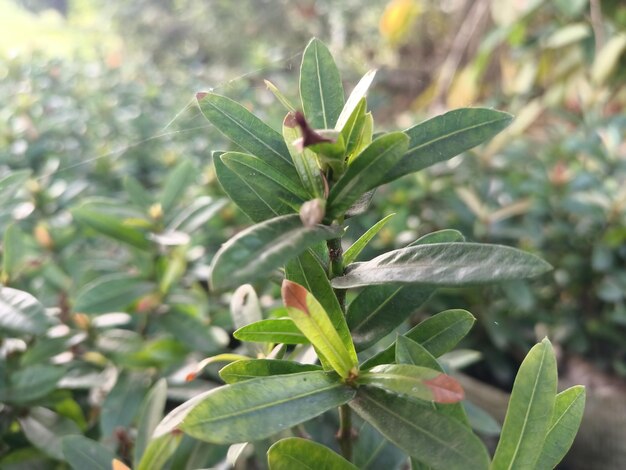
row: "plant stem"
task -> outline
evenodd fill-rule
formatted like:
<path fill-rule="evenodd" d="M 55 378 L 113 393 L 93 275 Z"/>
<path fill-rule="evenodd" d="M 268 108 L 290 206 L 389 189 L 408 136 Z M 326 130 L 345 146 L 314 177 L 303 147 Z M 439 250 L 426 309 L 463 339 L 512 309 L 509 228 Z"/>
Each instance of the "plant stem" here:
<path fill-rule="evenodd" d="M 344 458 L 350 461 L 352 457 L 352 437 L 351 410 L 348 405 L 341 405 L 339 409 L 340 424 L 339 429 L 336 435 Z M 344 270 L 343 261 L 343 252 L 341 242 L 341 238 L 336 238 L 328 241 L 327 244 L 329 252 L 330 265 L 329 268 L 329 279 L 343 275 Z M 345 295 L 346 291 L 343 289 L 334 289 L 334 292 L 339 302 L 342 311 L 345 316 Z"/>

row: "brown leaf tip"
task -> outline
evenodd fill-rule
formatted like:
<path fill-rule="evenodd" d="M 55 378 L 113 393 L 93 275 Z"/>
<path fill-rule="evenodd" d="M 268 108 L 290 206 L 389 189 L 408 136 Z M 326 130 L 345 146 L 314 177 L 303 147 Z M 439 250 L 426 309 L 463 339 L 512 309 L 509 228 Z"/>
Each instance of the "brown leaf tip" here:
<path fill-rule="evenodd" d="M 201 100 L 209 94 L 206 92 L 197 92 L 196 94 L 196 98 L 199 102 Z"/>
<path fill-rule="evenodd" d="M 424 381 L 424 384 L 430 389 L 433 394 L 433 401 L 438 403 L 447 404 L 456 403 L 464 399 L 464 391 L 459 382 L 450 376 L 445 374 L 440 374 L 432 379 Z"/>
<path fill-rule="evenodd" d="M 309 311 L 307 306 L 306 299 L 308 292 L 304 287 L 294 282 L 285 279 L 282 284 L 281 292 L 283 301 L 286 307 L 291 307 L 302 311 L 309 315 Z"/>
<path fill-rule="evenodd" d="M 301 111 L 297 111 L 294 116 L 294 120 L 301 129 L 302 137 L 303 141 L 302 142 L 303 147 L 306 147 L 320 143 L 332 143 L 333 140 L 322 136 L 310 127 L 305 117 Z"/>
<path fill-rule="evenodd" d="M 285 117 L 283 123 L 284 126 L 290 128 L 295 128 L 298 124 L 296 120 L 296 116 L 294 112 L 289 112 Z"/>

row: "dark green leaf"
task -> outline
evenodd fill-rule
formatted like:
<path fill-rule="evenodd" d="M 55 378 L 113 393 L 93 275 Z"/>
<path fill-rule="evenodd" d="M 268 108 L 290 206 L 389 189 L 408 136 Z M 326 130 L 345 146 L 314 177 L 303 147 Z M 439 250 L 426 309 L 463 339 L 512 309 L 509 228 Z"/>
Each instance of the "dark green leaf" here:
<path fill-rule="evenodd" d="M 127 428 L 133 421 L 138 412 L 148 387 L 148 381 L 146 375 L 138 373 L 122 373 L 118 379 L 115 385 L 106 398 L 102 406 L 100 422 L 100 428 L 102 437 L 107 438 L 111 437 L 117 427 Z"/>
<path fill-rule="evenodd" d="M 112 470 L 112 462 L 116 455 L 100 443 L 79 435 L 73 435 L 62 438 L 62 447 L 64 458 L 70 465 L 73 470 Z"/>
<path fill-rule="evenodd" d="M 385 438 L 372 426 L 366 421 L 361 419 L 358 415 L 353 415 L 353 427 L 356 431 L 357 438 L 353 445 L 353 462 L 359 469 L 366 470 L 377 470 L 383 468 L 398 470 L 406 459 L 406 454 Z"/>
<path fill-rule="evenodd" d="M 232 141 L 253 155 L 262 159 L 268 164 L 273 166 L 289 176 L 296 176 L 289 153 L 282 136 L 241 105 L 230 99 L 213 93 L 202 93 L 197 96 L 200 109 L 208 120 L 221 132 Z"/>
<path fill-rule="evenodd" d="M 471 428 L 482 435 L 491 437 L 492 436 L 496 437 L 500 435 L 501 431 L 501 426 L 488 412 L 469 401 L 464 401 L 462 404 L 470 424 Z"/>
<path fill-rule="evenodd" d="M 159 423 L 162 419 L 167 399 L 167 384 L 165 379 L 161 378 L 152 388 L 148 393 L 144 400 L 139 414 L 137 430 L 137 435 L 133 450 L 133 462 L 135 467 L 138 466 L 147 448 L 153 433 Z"/>
<path fill-rule="evenodd" d="M 344 105 L 344 92 L 339 72 L 327 47 L 319 40 L 315 38 L 309 42 L 304 52 L 300 72 L 300 92 L 304 113 L 311 126 L 318 129 L 330 129 L 334 127 Z"/>
<path fill-rule="evenodd" d="M 142 185 L 137 179 L 130 175 L 126 175 L 123 180 L 123 187 L 131 203 L 140 208 L 147 210 L 154 202 L 152 194 L 142 186 Z"/>
<path fill-rule="evenodd" d="M 230 384 L 244 381 L 260 377 L 291 374 L 309 371 L 314 371 L 321 370 L 319 366 L 307 364 L 302 364 L 292 361 L 287 360 L 265 359 L 252 359 L 250 360 L 241 360 L 233 362 L 220 370 L 219 375 L 226 383 Z"/>
<path fill-rule="evenodd" d="M 18 404 L 24 404 L 36 400 L 45 396 L 50 393 L 55 389 L 57 384 L 66 372 L 65 368 L 56 366 L 41 364 L 36 364 L 28 367 L 22 368 L 11 375 L 6 397 L 1 401 Z"/>
<path fill-rule="evenodd" d="M 182 306 L 172 306 L 171 310 L 158 318 L 158 322 L 170 333 L 175 337 L 190 350 L 210 354 L 216 353 L 227 345 L 229 340 L 228 335 L 222 328 L 210 326 L 204 321 L 190 311 L 188 311 Z"/>
<path fill-rule="evenodd" d="M 475 322 L 475 318 L 468 312 L 464 310 L 456 309 L 441 312 L 425 320 L 417 325 L 404 335 L 408 338 L 418 343 L 436 358 L 453 349 L 458 343 L 469 331 Z M 395 346 L 392 345 L 363 363 L 362 369 L 368 368 L 381 364 L 390 363 L 394 361 L 395 351 Z"/>
<path fill-rule="evenodd" d="M 488 140 L 508 126 L 512 119 L 510 114 L 490 109 L 478 108 L 467 108 L 454 110 L 421 123 L 405 131 L 410 139 L 409 147 L 404 156 L 394 168 L 387 172 L 380 184 L 392 181 L 404 175 L 421 170 L 436 163 L 449 159 L 479 144 Z"/>
<path fill-rule="evenodd" d="M 550 426 L 555 402 L 557 379 L 557 369 L 555 356 L 550 342 L 547 338 L 532 348 L 522 363 L 516 377 L 508 407 L 499 443 L 495 453 L 492 468 L 493 470 L 517 468 L 537 468 L 536 464 Z"/>
<path fill-rule="evenodd" d="M 166 434 L 151 440 L 136 470 L 152 470 L 163 469 L 166 463 L 176 450 L 182 437 L 182 433 L 176 432 L 174 433 Z"/>
<path fill-rule="evenodd" d="M 305 344 L 310 343 L 290 318 L 282 318 L 280 319 L 268 319 L 253 323 L 234 331 L 233 336 L 242 341 L 261 342 L 291 344 Z"/>
<path fill-rule="evenodd" d="M 386 216 L 371 227 L 344 252 L 343 259 L 344 265 L 348 265 L 354 261 L 375 235 L 379 232 L 395 213 L 393 213 Z"/>
<path fill-rule="evenodd" d="M 280 440 L 271 446 L 267 454 L 270 470 L 308 470 L 312 469 L 321 470 L 358 470 L 355 466 L 345 459 L 328 448 L 310 440 L 294 437 Z"/>
<path fill-rule="evenodd" d="M 101 277 L 84 286 L 77 295 L 74 307 L 75 311 L 87 313 L 105 313 L 122 311 L 132 303 L 156 289 L 154 284 L 131 275 L 115 273 Z"/>
<path fill-rule="evenodd" d="M 454 419 L 437 412 L 431 408 L 429 404 L 422 404 L 407 398 L 391 395 L 379 390 L 360 387 L 356 398 L 350 402 L 350 406 L 364 419 L 374 426 L 388 439 L 411 456 L 418 458 L 422 462 L 436 469 L 447 470 L 459 469 L 464 470 L 470 469 L 475 470 L 487 469 L 489 464 L 488 454 L 480 439 L 466 426 Z"/>
<path fill-rule="evenodd" d="M 55 413 L 45 408 L 39 407 L 34 407 L 29 410 L 27 415 L 18 419 L 23 433 L 32 444 L 47 455 L 59 460 L 63 460 L 62 438 L 72 434 L 80 434 L 80 430 L 74 422 Z"/>
<path fill-rule="evenodd" d="M 354 397 L 355 390 L 341 383 L 335 375 L 322 372 L 304 372 L 302 373 L 260 378 L 225 386 L 211 391 L 185 416 L 180 427 L 183 431 L 198 439 L 216 443 L 236 443 L 263 439 L 283 430 L 308 420 L 328 410 L 346 403 Z"/>
<path fill-rule="evenodd" d="M 198 173 L 189 160 L 185 160 L 169 172 L 162 192 L 160 198 L 160 202 L 164 213 L 167 214 L 179 203 L 182 196 L 196 178 Z"/>
<path fill-rule="evenodd" d="M 211 279 L 212 287 L 216 290 L 222 290 L 249 282 L 268 275 L 272 270 L 281 266 L 291 258 L 300 254 L 308 247 L 325 240 L 336 237 L 341 233 L 341 228 L 322 226 L 304 227 L 298 215 L 290 215 L 275 218 L 253 226 L 241 232 L 224 244 L 213 259 Z"/>
<path fill-rule="evenodd" d="M 385 171 L 397 162 L 405 151 L 408 144 L 408 137 L 400 131 L 384 135 L 375 140 L 352 161 L 348 168 L 332 188 L 329 195 L 327 205 L 327 214 L 331 219 L 342 215 L 366 192 L 378 186 Z"/>
<path fill-rule="evenodd" d="M 578 431 L 584 413 L 586 392 L 584 386 L 574 386 L 558 394 L 556 397 L 554 413 L 552 419 L 543 447 L 535 468 L 555 468 L 565 455 L 570 448 Z"/>
<path fill-rule="evenodd" d="M 471 243 L 438 243 L 414 246 L 392 251 L 377 257 L 370 261 L 358 264 L 345 275 L 332 280 L 333 287 L 346 289 L 368 285 L 403 283 L 454 286 L 461 286 L 516 279 L 536 276 L 552 269 L 549 264 L 535 255 L 508 246 Z"/>
<path fill-rule="evenodd" d="M 43 334 L 52 323 L 50 319 L 46 316 L 43 306 L 31 295 L 25 292 L 15 289 L 7 287 L 0 287 L 0 331 L 4 331 L 17 334 Z"/>

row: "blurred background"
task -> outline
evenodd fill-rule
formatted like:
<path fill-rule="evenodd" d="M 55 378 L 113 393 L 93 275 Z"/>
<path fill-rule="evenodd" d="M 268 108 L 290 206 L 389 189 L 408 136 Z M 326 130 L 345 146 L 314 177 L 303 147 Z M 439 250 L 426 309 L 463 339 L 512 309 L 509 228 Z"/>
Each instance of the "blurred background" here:
<path fill-rule="evenodd" d="M 479 320 L 464 347 L 481 352 L 481 360 L 467 369 L 473 376 L 508 391 L 520 362 L 536 340 L 548 335 L 558 349 L 564 383 L 584 383 L 602 395 L 624 397 L 626 368 L 626 8 L 621 0 L 380 0 L 335 2 L 330 0 L 136 0 L 132 2 L 95 0 L 0 0 L 0 229 L 3 234 L 2 284 L 29 292 L 61 317 L 67 342 L 49 344 L 30 359 L 30 363 L 68 351 L 64 364 L 79 377 L 108 368 L 174 375 L 193 353 L 214 353 L 228 347 L 228 297 L 213 299 L 205 290 L 206 269 L 219 245 L 250 222 L 233 205 L 225 203 L 211 166 L 211 150 L 228 148 L 227 141 L 204 120 L 195 104 L 194 92 L 213 90 L 237 100 L 278 129 L 285 112 L 262 81 L 268 79 L 295 101 L 301 53 L 312 35 L 323 39 L 333 52 L 348 91 L 368 69 L 380 69 L 367 100 L 379 129 L 401 129 L 455 107 L 486 106 L 508 111 L 517 117 L 510 127 L 486 145 L 378 190 L 370 212 L 350 222 L 349 237 L 355 238 L 384 215 L 396 213 L 363 258 L 403 245 L 430 231 L 456 227 L 469 240 L 513 245 L 538 254 L 554 265 L 554 271 L 543 278 L 478 289 L 443 290 L 415 313 L 414 322 L 446 308 L 468 308 Z M 148 249 L 135 240 L 136 232 L 187 228 L 185 242 L 158 239 L 158 248 Z M 202 322 L 204 336 L 193 336 L 157 314 L 165 306 L 191 322 Z M 0 456 L 28 444 L 9 429 L 0 446 Z M 256 286 L 264 306 L 271 307 L 278 298 L 270 283 Z M 119 317 L 98 323 L 97 316 L 119 311 L 130 313 L 156 312 L 156 316 Z M 99 213 L 127 222 L 125 228 L 93 222 Z M 178 397 L 182 399 L 198 391 L 182 383 Z M 87 430 L 95 417 L 72 418 Z M 87 398 L 71 397 L 85 411 Z"/>

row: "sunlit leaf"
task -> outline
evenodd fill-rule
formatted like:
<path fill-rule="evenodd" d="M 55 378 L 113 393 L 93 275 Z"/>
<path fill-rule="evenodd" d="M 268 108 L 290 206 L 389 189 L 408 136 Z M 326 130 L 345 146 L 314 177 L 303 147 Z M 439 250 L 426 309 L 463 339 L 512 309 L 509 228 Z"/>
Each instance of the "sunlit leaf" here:
<path fill-rule="evenodd" d="M 294 437 L 280 440 L 271 446 L 267 453 L 270 470 L 307 470 L 311 469 L 322 470 L 357 470 L 355 466 L 345 459 L 328 448 L 316 442 L 310 440 Z"/>
<path fill-rule="evenodd" d="M 260 377 L 291 374 L 309 371 L 313 371 L 322 370 L 319 366 L 307 364 L 302 364 L 288 360 L 264 359 L 251 359 L 249 360 L 241 360 L 231 363 L 220 370 L 219 375 L 225 382 L 230 384 Z"/>

